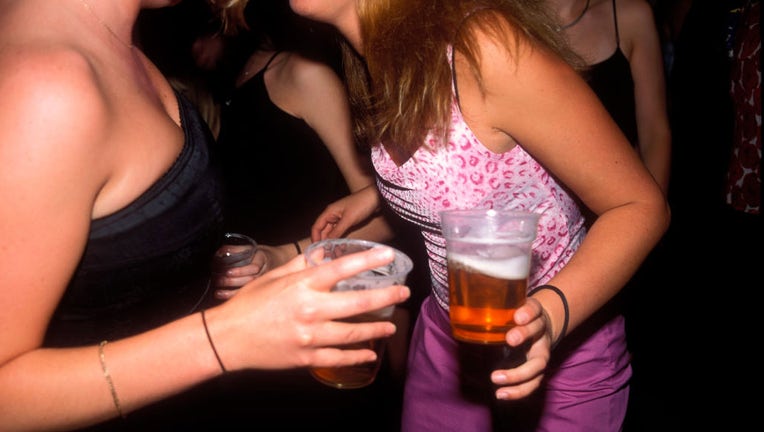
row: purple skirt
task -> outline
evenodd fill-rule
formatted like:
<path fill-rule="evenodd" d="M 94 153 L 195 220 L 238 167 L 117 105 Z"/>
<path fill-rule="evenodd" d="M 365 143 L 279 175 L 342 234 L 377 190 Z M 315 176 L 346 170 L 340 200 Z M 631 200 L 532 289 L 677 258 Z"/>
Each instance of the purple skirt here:
<path fill-rule="evenodd" d="M 542 388 L 527 400 L 518 402 L 495 401 L 488 370 L 478 379 L 485 384 L 483 389 L 466 386 L 460 368 L 465 367 L 463 348 L 466 344 L 459 344 L 451 335 L 448 313 L 430 296 L 423 303 L 413 334 L 410 348 L 402 414 L 402 432 L 486 432 L 508 428 L 512 430 L 609 432 L 621 430 L 626 413 L 631 373 L 630 355 L 627 349 L 623 315 L 617 314 L 594 317 L 567 337 L 554 353 Z"/>

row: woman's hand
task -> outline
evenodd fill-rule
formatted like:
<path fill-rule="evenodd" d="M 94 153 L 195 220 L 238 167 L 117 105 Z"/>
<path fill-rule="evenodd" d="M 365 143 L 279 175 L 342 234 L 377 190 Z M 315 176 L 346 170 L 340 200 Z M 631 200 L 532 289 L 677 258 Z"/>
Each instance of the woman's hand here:
<path fill-rule="evenodd" d="M 313 241 L 317 241 L 329 238 L 337 238 L 342 236 L 355 226 L 370 218 L 378 210 L 380 205 L 378 192 L 375 185 L 372 184 L 328 205 L 324 211 L 318 216 L 312 227 L 311 236 Z"/>
<path fill-rule="evenodd" d="M 307 267 L 303 256 L 298 256 L 285 265 L 271 270 L 241 288 L 238 294 L 225 303 L 207 310 L 208 327 L 223 362 L 228 370 L 253 368 L 264 369 L 275 369 L 312 366 L 335 367 L 362 363 L 374 360 L 377 355 L 370 349 L 343 350 L 334 346 L 391 336 L 397 330 L 391 322 L 349 323 L 339 321 L 344 318 L 378 309 L 405 301 L 411 294 L 407 287 L 397 286 L 365 291 L 330 292 L 337 282 L 354 274 L 389 263 L 393 258 L 393 251 L 388 248 L 376 248 L 369 251 L 353 254 L 316 267 Z"/>
<path fill-rule="evenodd" d="M 540 387 L 546 369 L 550 360 L 552 340 L 548 315 L 544 313 L 541 305 L 536 299 L 529 297 L 525 304 L 517 310 L 514 316 L 517 326 L 508 331 L 506 338 L 507 344 L 516 349 L 525 349 L 526 362 L 512 369 L 492 371 L 491 379 L 494 384 L 502 386 L 496 390 L 496 399 L 507 400 L 518 400 L 528 396 Z"/>
<path fill-rule="evenodd" d="M 286 263 L 293 257 L 294 247 L 291 243 L 278 246 L 272 246 L 259 244 L 256 252 L 251 263 L 245 266 L 237 267 L 227 270 L 225 274 L 213 276 L 213 286 L 219 287 L 214 292 L 215 298 L 219 300 L 227 300 L 234 296 L 243 285 L 261 276 L 270 270 Z"/>

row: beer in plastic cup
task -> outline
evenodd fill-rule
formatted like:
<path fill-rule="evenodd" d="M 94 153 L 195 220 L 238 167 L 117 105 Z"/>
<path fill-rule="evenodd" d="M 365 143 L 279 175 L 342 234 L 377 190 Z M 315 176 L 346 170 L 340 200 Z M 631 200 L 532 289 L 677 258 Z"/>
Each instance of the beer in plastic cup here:
<path fill-rule="evenodd" d="M 386 339 L 376 339 L 358 343 L 340 346 L 345 349 L 362 349 L 366 348 L 374 350 L 378 356 L 376 361 L 353 366 L 341 367 L 315 367 L 310 369 L 311 375 L 319 381 L 329 386 L 341 389 L 352 389 L 364 387 L 374 382 L 380 368 L 386 345 Z M 413 262 L 406 254 L 393 248 L 395 252 L 395 259 L 387 265 L 360 273 L 337 283 L 332 291 L 359 290 L 376 289 L 398 284 L 404 284 L 408 274 L 413 266 Z M 350 254 L 367 250 L 382 244 L 369 241 L 353 239 L 329 239 L 314 243 L 306 249 L 305 254 L 308 264 L 312 266 Z M 389 306 L 373 312 L 358 315 L 342 320 L 348 322 L 371 322 L 391 320 L 395 306 Z"/>
<path fill-rule="evenodd" d="M 531 265 L 531 251 L 536 232 L 539 215 L 532 212 L 492 210 L 452 210 L 441 212 L 442 233 L 446 241 L 449 294 L 449 312 L 453 336 L 460 341 L 485 344 L 505 343 L 505 333 L 514 326 L 514 313 L 526 300 L 528 278 Z"/>

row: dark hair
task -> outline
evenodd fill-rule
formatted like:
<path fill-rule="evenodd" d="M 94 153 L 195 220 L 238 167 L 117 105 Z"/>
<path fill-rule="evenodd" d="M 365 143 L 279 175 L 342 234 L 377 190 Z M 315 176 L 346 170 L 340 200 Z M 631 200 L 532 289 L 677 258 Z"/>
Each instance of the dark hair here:
<path fill-rule="evenodd" d="M 325 63 L 334 68 L 337 74 L 341 75 L 340 65 L 341 61 L 340 36 L 332 26 L 307 19 L 293 12 L 287 0 L 259 0 L 250 2 L 240 1 L 234 4 L 247 6 L 240 10 L 236 8 L 229 9 L 223 15 L 224 21 L 228 22 L 225 36 L 228 40 L 227 47 L 228 68 L 235 76 L 254 51 L 263 50 L 296 52 L 304 57 Z M 232 14 L 238 17 L 233 19 Z"/>

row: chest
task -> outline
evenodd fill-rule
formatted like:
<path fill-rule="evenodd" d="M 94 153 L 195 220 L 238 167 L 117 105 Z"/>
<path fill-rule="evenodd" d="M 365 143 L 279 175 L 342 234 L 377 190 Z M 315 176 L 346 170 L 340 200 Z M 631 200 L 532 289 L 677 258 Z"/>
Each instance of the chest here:
<path fill-rule="evenodd" d="M 372 160 L 379 178 L 380 190 L 383 196 L 404 219 L 427 221 L 437 225 L 439 221 L 438 213 L 443 210 L 458 208 L 535 208 L 539 200 L 546 196 L 545 188 L 549 175 L 519 145 L 504 153 L 494 153 L 483 146 L 459 115 L 454 113 L 451 135 L 445 144 L 433 136 L 428 136 L 426 143 L 403 165 L 397 166 L 381 145 L 372 149 Z"/>

